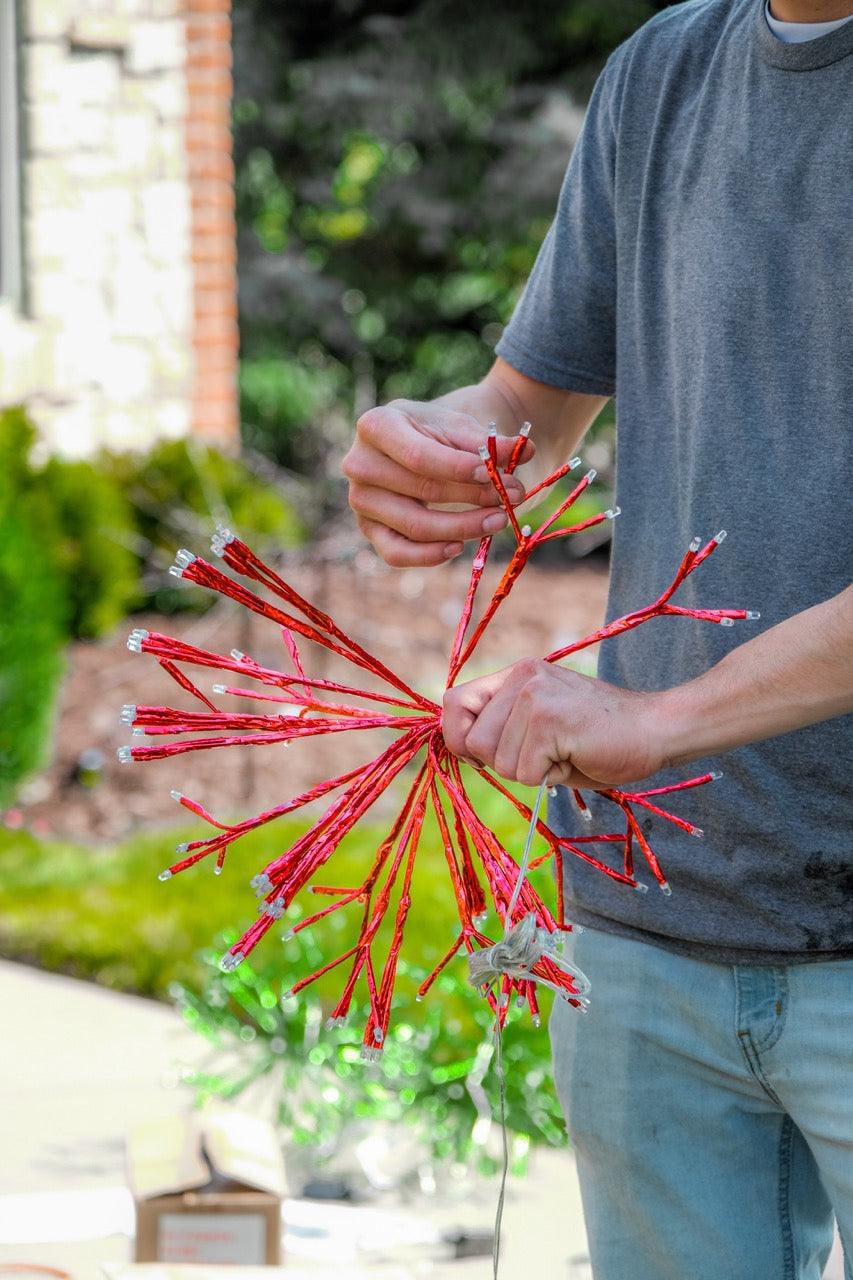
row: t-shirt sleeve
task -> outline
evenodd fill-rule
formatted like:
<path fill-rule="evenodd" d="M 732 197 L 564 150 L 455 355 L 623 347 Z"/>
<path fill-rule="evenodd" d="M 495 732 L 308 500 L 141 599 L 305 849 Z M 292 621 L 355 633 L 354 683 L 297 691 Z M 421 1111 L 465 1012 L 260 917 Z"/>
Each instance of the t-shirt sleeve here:
<path fill-rule="evenodd" d="M 592 394 L 612 395 L 615 386 L 616 358 L 615 325 L 616 281 L 615 190 L 615 136 L 610 63 L 599 77 L 565 175 L 555 217 L 544 240 L 526 286 L 509 323 L 496 346 L 496 353 L 524 375 L 551 385 Z"/>

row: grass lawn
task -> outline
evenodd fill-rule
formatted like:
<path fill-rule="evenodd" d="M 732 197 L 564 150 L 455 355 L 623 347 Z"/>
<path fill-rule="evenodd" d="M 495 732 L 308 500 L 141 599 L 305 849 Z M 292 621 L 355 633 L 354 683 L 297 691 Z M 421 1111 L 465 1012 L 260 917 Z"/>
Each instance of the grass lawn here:
<path fill-rule="evenodd" d="M 298 919 L 326 901 L 305 893 L 235 974 L 223 975 L 215 969 L 215 956 L 255 915 L 256 901 L 248 885 L 250 877 L 305 830 L 305 822 L 281 821 L 244 838 L 231 848 L 223 876 L 215 877 L 205 863 L 162 884 L 156 876 L 172 859 L 175 843 L 199 837 L 203 824 L 191 821 L 183 826 L 96 849 L 58 841 L 39 841 L 27 833 L 0 831 L 0 953 L 122 990 L 180 1002 L 188 1021 L 228 1057 L 229 1066 L 194 1081 L 202 1089 L 236 1097 L 245 1083 L 264 1073 L 279 1081 L 280 1120 L 294 1141 L 311 1142 L 337 1133 L 346 1115 L 406 1118 L 436 1154 L 467 1159 L 472 1151 L 484 1169 L 493 1167 L 473 1138 L 478 1113 L 463 1084 L 490 1042 L 491 1019 L 484 1001 L 468 984 L 464 955 L 456 957 L 427 1001 L 415 1003 L 415 986 L 443 955 L 459 928 L 444 857 L 434 828 L 426 827 L 413 880 L 411 908 L 398 975 L 390 1036 L 379 1072 L 367 1075 L 357 1057 L 366 1008 L 362 991 L 348 1027 L 307 1040 L 310 1027 L 320 1027 L 342 988 L 349 965 L 343 965 L 284 1008 L 279 997 L 297 981 L 352 945 L 361 910 L 347 907 L 283 943 L 280 936 Z M 511 1021 L 521 1020 L 506 1042 L 508 1116 L 517 1157 L 522 1157 L 529 1141 L 561 1141 L 562 1127 L 549 1075 L 550 1050 L 545 1022 L 536 1030 L 525 1013 L 512 1009 Z M 333 857 L 322 878 L 340 884 L 358 884 L 387 828 L 362 824 Z M 496 794 L 481 784 L 471 788 L 481 817 L 519 854 L 525 835 L 523 822 Z M 547 866 L 533 874 L 548 903 L 554 899 Z M 497 1106 L 496 1077 L 489 1071 L 483 1086 L 493 1106 Z M 394 917 L 394 898 L 383 940 L 388 941 Z M 543 1016 L 550 1007 L 549 993 L 542 992 Z M 493 914 L 485 930 L 498 936 Z"/>
<path fill-rule="evenodd" d="M 175 845 L 209 830 L 193 820 L 174 829 L 136 836 L 114 846 L 91 848 L 68 842 L 39 840 L 24 832 L 0 831 L 0 951 L 7 957 L 21 959 L 122 990 L 167 999 L 170 985 L 177 981 L 199 990 L 205 970 L 197 955 L 226 928 L 244 928 L 255 916 L 255 901 L 247 882 L 278 851 L 287 848 L 306 828 L 305 821 L 283 820 L 249 834 L 231 848 L 223 876 L 214 878 L 206 862 L 162 884 L 156 876 L 173 858 Z M 428 971 L 446 950 L 458 925 L 447 869 L 434 827 L 426 826 L 413 881 L 413 903 L 402 954 Z M 318 965 L 349 945 L 357 923 L 358 906 L 342 909 L 291 944 L 278 940 L 300 915 L 316 910 L 324 901 L 306 892 L 260 945 L 257 959 L 264 964 L 274 955 L 282 956 L 282 978 L 308 971 L 312 958 Z M 355 884 L 362 877 L 386 828 L 361 824 L 321 873 L 322 880 Z M 483 784 L 471 788 L 480 814 L 513 849 L 520 850 L 525 834 L 520 817 Z M 321 991 L 331 999 L 342 986 L 344 968 L 326 979 Z M 554 901 L 549 870 L 536 872 L 537 882 L 547 901 Z"/>

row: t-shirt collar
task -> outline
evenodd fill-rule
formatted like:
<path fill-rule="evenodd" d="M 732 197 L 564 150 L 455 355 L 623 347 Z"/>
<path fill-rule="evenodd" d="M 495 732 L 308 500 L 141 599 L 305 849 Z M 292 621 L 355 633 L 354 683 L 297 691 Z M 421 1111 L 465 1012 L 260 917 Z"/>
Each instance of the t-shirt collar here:
<path fill-rule="evenodd" d="M 802 43 L 785 43 L 775 36 L 768 25 L 765 13 L 766 0 L 753 0 L 754 10 L 754 31 L 761 55 L 767 63 L 780 69 L 794 71 L 811 71 L 827 66 L 853 53 L 853 21 L 849 21 L 822 36 Z"/>

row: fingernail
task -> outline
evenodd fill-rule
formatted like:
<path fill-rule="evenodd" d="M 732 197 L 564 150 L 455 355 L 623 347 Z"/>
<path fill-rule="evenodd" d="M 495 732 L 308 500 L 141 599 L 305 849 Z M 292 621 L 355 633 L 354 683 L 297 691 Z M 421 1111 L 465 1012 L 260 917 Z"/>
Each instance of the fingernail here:
<path fill-rule="evenodd" d="M 486 483 L 489 478 L 488 473 L 485 467 L 479 465 L 473 474 L 473 479 L 475 483 Z"/>
<path fill-rule="evenodd" d="M 452 543 L 446 545 L 444 548 L 444 554 L 445 558 L 451 558 L 459 555 L 463 549 L 463 543 Z"/>
<path fill-rule="evenodd" d="M 495 533 L 506 527 L 507 523 L 507 517 L 502 513 L 496 513 L 483 520 L 482 527 L 484 533 Z"/>

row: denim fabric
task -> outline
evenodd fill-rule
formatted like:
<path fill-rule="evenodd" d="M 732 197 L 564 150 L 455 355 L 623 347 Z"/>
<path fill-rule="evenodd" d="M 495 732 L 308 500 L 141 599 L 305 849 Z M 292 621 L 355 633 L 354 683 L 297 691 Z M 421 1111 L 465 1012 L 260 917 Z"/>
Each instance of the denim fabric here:
<path fill-rule="evenodd" d="M 847 1279 L 853 1273 L 853 960 L 778 967 L 714 964 L 621 936 L 588 929 L 571 937 L 567 952 L 592 981 L 591 1008 L 585 1017 L 557 1000 L 551 1019 L 555 1080 L 577 1162 L 595 1280 L 819 1280 L 831 1247 L 833 1210 L 845 1248 Z"/>

